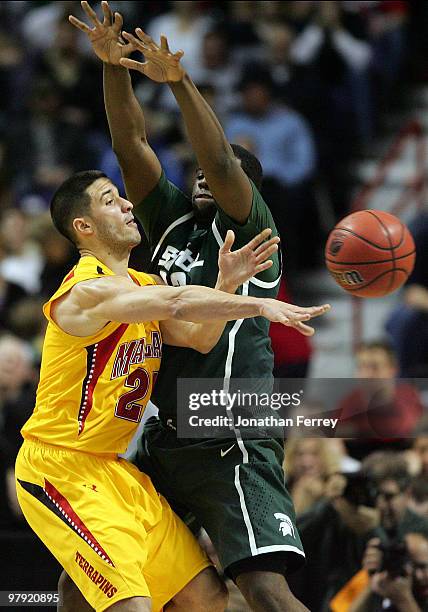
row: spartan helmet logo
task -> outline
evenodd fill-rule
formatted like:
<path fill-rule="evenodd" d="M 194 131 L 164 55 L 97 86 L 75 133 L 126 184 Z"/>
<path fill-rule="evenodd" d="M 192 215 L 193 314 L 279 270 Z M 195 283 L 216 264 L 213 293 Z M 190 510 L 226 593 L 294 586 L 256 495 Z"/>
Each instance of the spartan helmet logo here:
<path fill-rule="evenodd" d="M 335 256 L 338 254 L 344 243 L 342 239 L 336 238 L 331 241 L 329 248 L 329 251 L 331 255 Z"/>
<path fill-rule="evenodd" d="M 290 518 L 286 515 L 282 513 L 274 513 L 274 517 L 280 521 L 279 530 L 285 538 L 288 534 L 295 539 L 295 531 L 294 526 Z"/>

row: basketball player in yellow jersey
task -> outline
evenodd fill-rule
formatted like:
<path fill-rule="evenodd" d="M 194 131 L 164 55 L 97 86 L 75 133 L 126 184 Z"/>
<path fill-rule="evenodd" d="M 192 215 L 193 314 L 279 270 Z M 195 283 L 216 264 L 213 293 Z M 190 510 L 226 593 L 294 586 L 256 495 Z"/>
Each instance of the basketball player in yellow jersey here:
<path fill-rule="evenodd" d="M 128 269 L 129 252 L 141 241 L 132 213 L 132 204 L 119 196 L 116 186 L 101 172 L 89 171 L 72 176 L 59 188 L 50 206 L 55 226 L 76 245 L 82 258 L 43 309 L 49 321 L 43 351 L 41 374 L 35 411 L 22 430 L 24 441 L 16 462 L 17 493 L 21 508 L 31 527 L 49 548 L 95 610 L 141 611 L 180 610 L 217 611 L 225 609 L 225 592 L 217 574 L 189 531 L 155 490 L 149 478 L 117 455 L 125 450 L 141 418 L 160 365 L 162 341 L 182 346 L 189 346 L 207 352 L 221 334 L 225 320 L 261 316 L 312 332 L 303 322 L 326 311 L 327 306 L 304 309 L 271 300 L 231 295 L 225 291 L 234 291 L 241 281 L 238 268 L 251 275 L 271 264 L 262 261 L 277 248 L 274 239 L 260 246 L 267 233 L 252 241 L 254 270 L 246 269 L 245 252 L 234 266 L 234 280 L 219 277 L 219 285 L 224 291 L 194 286 L 176 288 L 156 285 L 156 278 Z"/>

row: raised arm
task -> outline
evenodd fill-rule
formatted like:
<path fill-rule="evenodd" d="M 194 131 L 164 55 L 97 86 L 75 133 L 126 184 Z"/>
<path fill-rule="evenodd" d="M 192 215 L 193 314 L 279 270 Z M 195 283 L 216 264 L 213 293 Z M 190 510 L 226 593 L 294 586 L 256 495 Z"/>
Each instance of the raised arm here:
<path fill-rule="evenodd" d="M 144 54 L 146 62 L 142 63 L 126 58 L 120 60 L 121 65 L 141 72 L 153 80 L 168 83 L 180 107 L 191 143 L 199 164 L 203 171 L 211 192 L 218 205 L 233 219 L 239 223 L 245 223 L 251 211 L 252 197 L 252 190 L 250 182 L 242 168 L 226 138 L 223 129 L 213 111 L 179 63 L 183 52 L 170 53 L 166 37 L 162 37 L 160 47 L 138 27 L 136 31 L 138 38 L 124 32 L 123 36 L 127 41 Z"/>
<path fill-rule="evenodd" d="M 103 62 L 103 79 L 105 107 L 112 141 L 112 146 L 120 165 L 128 199 L 135 204 L 139 203 L 151 192 L 158 182 L 161 175 L 161 168 L 159 160 L 147 141 L 145 127 L 144 113 L 134 94 L 130 75 L 128 70 L 119 64 L 120 59 L 129 55 L 135 48 L 130 44 L 125 44 L 121 37 L 121 30 L 123 23 L 122 16 L 117 12 L 113 14 L 107 2 L 101 2 L 104 17 L 102 24 L 88 2 L 82 1 L 82 8 L 93 25 L 93 29 L 72 15 L 69 20 L 75 26 L 87 34 L 95 53 Z"/>

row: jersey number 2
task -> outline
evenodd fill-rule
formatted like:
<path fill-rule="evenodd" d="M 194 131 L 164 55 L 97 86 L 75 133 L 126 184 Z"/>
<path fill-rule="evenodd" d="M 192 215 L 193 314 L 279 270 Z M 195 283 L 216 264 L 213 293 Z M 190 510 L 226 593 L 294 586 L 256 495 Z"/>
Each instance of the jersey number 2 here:
<path fill-rule="evenodd" d="M 143 408 L 140 404 L 136 403 L 146 397 L 150 384 L 150 377 L 147 371 L 142 368 L 137 368 L 128 375 L 124 383 L 124 387 L 131 387 L 131 390 L 126 392 L 118 399 L 115 410 L 115 416 L 127 420 L 138 423 L 141 419 Z"/>

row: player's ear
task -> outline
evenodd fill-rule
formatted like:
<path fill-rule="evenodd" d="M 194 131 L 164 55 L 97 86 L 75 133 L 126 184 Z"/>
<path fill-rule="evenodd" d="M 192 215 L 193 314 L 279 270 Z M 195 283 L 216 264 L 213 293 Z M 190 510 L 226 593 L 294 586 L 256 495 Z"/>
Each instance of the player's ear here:
<path fill-rule="evenodd" d="M 85 236 L 93 234 L 94 230 L 92 224 L 90 220 L 84 217 L 79 218 L 75 218 L 73 221 L 72 226 L 77 235 L 78 236 L 85 235 Z"/>

